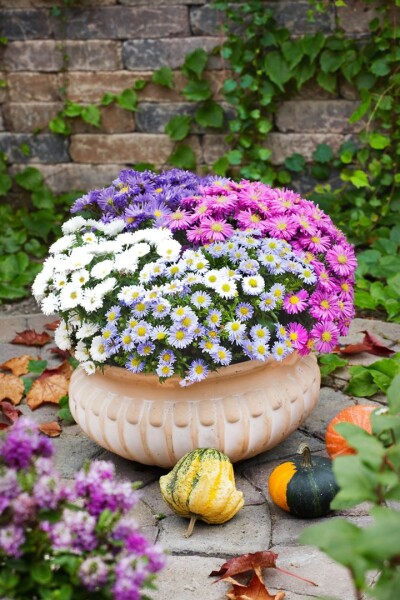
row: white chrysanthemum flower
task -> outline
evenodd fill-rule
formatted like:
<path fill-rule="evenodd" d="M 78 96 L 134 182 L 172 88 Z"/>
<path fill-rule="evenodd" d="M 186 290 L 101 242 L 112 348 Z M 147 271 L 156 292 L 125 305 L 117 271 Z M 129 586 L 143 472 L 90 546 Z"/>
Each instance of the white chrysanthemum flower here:
<path fill-rule="evenodd" d="M 234 281 L 226 278 L 220 279 L 215 287 L 216 292 L 223 298 L 232 298 L 238 295 L 236 284 Z"/>
<path fill-rule="evenodd" d="M 84 342 L 80 341 L 76 344 L 76 345 L 74 349 L 74 355 L 76 359 L 80 362 L 84 362 L 90 359 L 90 354 L 89 349 L 85 344 Z"/>
<path fill-rule="evenodd" d="M 53 256 L 49 256 L 43 263 L 42 268 L 42 273 L 44 273 L 49 276 L 49 278 L 52 276 L 55 271 L 58 271 L 58 267 L 60 260 L 64 258 L 65 257 L 57 256 L 58 257 Z"/>
<path fill-rule="evenodd" d="M 110 277 L 109 277 L 102 282 L 96 285 L 94 289 L 94 291 L 102 297 L 109 292 L 114 288 L 117 282 L 116 278 Z"/>
<path fill-rule="evenodd" d="M 50 254 L 56 254 L 60 253 L 69 249 L 76 243 L 76 239 L 75 235 L 71 234 L 70 235 L 66 235 L 60 238 L 50 246 L 49 251 Z"/>
<path fill-rule="evenodd" d="M 122 219 L 116 219 L 108 223 L 103 223 L 102 226 L 102 230 L 106 236 L 113 237 L 118 234 L 124 229 L 125 225 L 125 221 Z"/>
<path fill-rule="evenodd" d="M 130 250 L 134 256 L 138 258 L 142 257 L 148 254 L 151 250 L 151 248 L 149 244 L 145 242 L 141 242 L 134 245 L 130 248 Z"/>
<path fill-rule="evenodd" d="M 79 269 L 81 270 L 75 271 L 73 272 L 71 276 L 71 281 L 76 285 L 83 286 L 89 279 L 89 274 L 88 270 L 84 269 Z"/>
<path fill-rule="evenodd" d="M 85 244 L 96 244 L 97 242 L 97 237 L 94 232 L 85 232 L 87 233 L 83 234 L 82 239 Z"/>
<path fill-rule="evenodd" d="M 124 302 L 129 303 L 133 301 L 138 300 L 142 297 L 145 292 L 144 287 L 136 285 L 130 286 L 124 286 L 117 295 L 118 299 Z"/>
<path fill-rule="evenodd" d="M 199 258 L 195 258 L 192 265 L 190 267 L 191 270 L 197 273 L 199 273 L 203 274 L 209 270 L 209 262 L 205 257 L 201 257 Z"/>
<path fill-rule="evenodd" d="M 41 303 L 41 308 L 42 312 L 46 315 L 52 315 L 56 314 L 59 308 L 59 301 L 58 297 L 54 294 L 49 294 L 48 296 L 44 297 Z"/>
<path fill-rule="evenodd" d="M 221 276 L 221 271 L 214 269 L 212 269 L 203 274 L 203 280 L 205 284 L 206 285 L 211 288 L 215 289 L 221 279 L 225 278 Z"/>
<path fill-rule="evenodd" d="M 96 264 L 91 270 L 91 276 L 98 279 L 104 279 L 110 274 L 113 269 L 114 265 L 114 261 L 110 259 L 107 259 Z"/>
<path fill-rule="evenodd" d="M 138 262 L 137 257 L 129 250 L 120 253 L 115 256 L 114 265 L 116 270 L 131 273 L 135 272 L 137 270 Z"/>
<path fill-rule="evenodd" d="M 68 283 L 68 277 L 67 273 L 63 272 L 65 273 L 56 273 L 53 279 L 53 286 L 58 290 L 60 290 L 65 287 Z"/>
<path fill-rule="evenodd" d="M 76 332 L 76 336 L 79 340 L 80 339 L 91 337 L 96 334 L 99 330 L 99 326 L 93 323 L 88 322 L 84 322 L 79 328 Z"/>
<path fill-rule="evenodd" d="M 253 275 L 249 276 L 243 277 L 242 282 L 243 290 L 246 294 L 253 295 L 258 295 L 264 290 L 265 286 L 265 281 L 261 275 Z"/>
<path fill-rule="evenodd" d="M 181 245 L 177 240 L 169 239 L 164 242 L 157 244 L 156 251 L 161 257 L 170 262 L 175 262 L 178 258 L 180 254 L 181 249 Z"/>
<path fill-rule="evenodd" d="M 78 286 L 72 283 L 68 283 L 66 286 L 61 289 L 60 296 L 60 309 L 63 311 L 69 310 L 76 307 L 81 303 L 82 299 L 82 289 Z"/>
<path fill-rule="evenodd" d="M 68 332 L 66 324 L 64 320 L 61 320 L 59 325 L 55 331 L 54 338 L 56 345 L 62 350 L 67 350 L 71 349 L 71 341 Z"/>
<path fill-rule="evenodd" d="M 120 234 L 115 238 L 115 242 L 121 245 L 121 246 L 130 245 L 134 244 L 136 241 L 140 241 L 141 241 L 141 237 L 140 240 L 136 237 L 134 232 L 125 232 Z"/>
<path fill-rule="evenodd" d="M 87 224 L 87 220 L 80 216 L 76 216 L 74 217 L 73 217 L 67 221 L 62 225 L 62 231 L 65 235 L 73 233 L 77 231 Z"/>
<path fill-rule="evenodd" d="M 114 240 L 102 240 L 90 246 L 90 252 L 95 255 L 114 254 L 123 251 L 123 246 Z"/>
<path fill-rule="evenodd" d="M 41 271 L 36 277 L 33 283 L 32 288 L 32 292 L 37 301 L 43 297 L 47 290 L 49 281 L 48 273 Z"/>
<path fill-rule="evenodd" d="M 84 291 L 83 297 L 81 302 L 81 306 L 88 312 L 92 312 L 99 309 L 103 306 L 103 297 L 99 295 L 95 288 L 89 288 Z"/>
<path fill-rule="evenodd" d="M 82 248 L 74 248 L 71 253 L 67 260 L 67 265 L 68 263 L 69 270 L 77 270 L 82 268 L 86 266 L 91 262 L 93 258 L 93 254 L 88 252 Z"/>
<path fill-rule="evenodd" d="M 104 362 L 107 358 L 106 350 L 102 336 L 97 336 L 93 338 L 90 349 L 90 352 L 92 359 L 98 362 Z"/>
<path fill-rule="evenodd" d="M 81 365 L 87 374 L 90 375 L 94 374 L 96 370 L 95 364 L 91 361 L 85 361 L 87 362 L 82 362 Z"/>

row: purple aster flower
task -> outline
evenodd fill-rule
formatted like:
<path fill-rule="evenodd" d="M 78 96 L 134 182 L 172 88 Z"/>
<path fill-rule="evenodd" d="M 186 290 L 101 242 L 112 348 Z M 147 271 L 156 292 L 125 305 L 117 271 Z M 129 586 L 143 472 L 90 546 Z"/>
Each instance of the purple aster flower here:
<path fill-rule="evenodd" d="M 357 266 L 357 260 L 356 260 L 353 248 L 349 245 L 337 245 L 329 250 L 326 255 L 326 259 L 335 274 L 342 277 L 347 277 L 353 274 Z"/>
<path fill-rule="evenodd" d="M 235 310 L 235 314 L 237 318 L 241 321 L 247 321 L 252 318 L 252 317 L 254 313 L 254 309 L 250 303 L 242 302 L 243 303 L 239 303 Z"/>
<path fill-rule="evenodd" d="M 315 291 L 310 297 L 310 310 L 309 308 L 310 313 L 315 319 L 320 320 L 334 320 L 338 317 L 340 313 L 337 299 L 334 295 L 319 291 Z"/>
<path fill-rule="evenodd" d="M 78 575 L 82 583 L 88 590 L 92 592 L 102 587 L 107 581 L 109 573 L 109 568 L 102 558 L 98 557 L 87 557 L 81 564 L 78 573 Z"/>
<path fill-rule="evenodd" d="M 176 360 L 176 358 L 174 354 L 171 350 L 163 350 L 159 356 L 159 364 L 172 365 Z"/>
<path fill-rule="evenodd" d="M 303 311 L 307 308 L 308 304 L 308 299 L 309 295 L 307 291 L 303 289 L 297 292 L 292 292 L 285 296 L 283 303 L 283 307 L 286 312 L 290 314 L 296 314 Z"/>
<path fill-rule="evenodd" d="M 203 359 L 199 359 L 191 362 L 189 368 L 187 376 L 188 380 L 192 383 L 195 382 L 199 382 L 206 378 L 209 372 L 208 366 Z"/>
<path fill-rule="evenodd" d="M 173 231 L 183 229 L 187 229 L 191 222 L 191 216 L 188 212 L 183 209 L 178 209 L 173 212 L 166 217 L 166 226 Z"/>
<path fill-rule="evenodd" d="M 337 326 L 333 323 L 329 321 L 326 321 L 321 323 L 316 324 L 312 329 L 310 333 L 310 337 L 315 341 L 315 347 L 318 352 L 326 353 L 331 352 L 334 347 L 337 343 L 339 335 L 339 331 Z"/>
<path fill-rule="evenodd" d="M 224 346 L 218 345 L 210 354 L 214 361 L 225 366 L 230 364 L 232 360 L 232 354 L 230 350 L 223 347 Z"/>
<path fill-rule="evenodd" d="M 145 366 L 145 362 L 141 360 L 141 358 L 134 354 L 129 356 L 127 361 L 125 364 L 125 368 L 134 373 L 139 373 L 143 371 Z"/>
<path fill-rule="evenodd" d="M 218 241 L 222 241 L 232 235 L 234 231 L 233 227 L 224 219 L 206 218 L 202 220 L 200 225 L 202 237 L 202 243 L 206 243 Z"/>
<path fill-rule="evenodd" d="M 298 323 L 292 322 L 287 325 L 287 336 L 290 341 L 294 349 L 298 350 L 302 348 L 307 344 L 308 338 L 308 332 L 303 325 Z"/>

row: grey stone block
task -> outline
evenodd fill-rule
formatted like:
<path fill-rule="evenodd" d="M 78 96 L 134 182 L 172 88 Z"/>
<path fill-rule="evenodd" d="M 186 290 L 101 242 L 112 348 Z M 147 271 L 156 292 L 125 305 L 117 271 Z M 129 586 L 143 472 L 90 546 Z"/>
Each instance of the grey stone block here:
<path fill-rule="evenodd" d="M 0 133 L 0 150 L 6 154 L 10 162 L 31 163 L 36 163 L 40 162 L 47 163 L 62 163 L 70 161 L 68 150 L 68 140 L 60 136 L 49 134 L 29 135 L 31 134 Z M 31 152 L 27 156 L 22 152 L 20 148 L 22 144 L 29 146 Z"/>
<path fill-rule="evenodd" d="M 161 475 L 165 472 L 158 468 L 140 464 L 134 461 L 130 461 L 110 452 L 106 450 L 98 456 L 98 460 L 103 460 L 112 462 L 114 464 L 116 473 L 119 478 L 134 482 L 141 482 L 143 487 L 147 486 L 151 483 L 158 480 Z M 145 494 L 144 489 L 141 495 Z"/>
<path fill-rule="evenodd" d="M 218 38 L 210 37 L 193 37 L 191 38 L 167 39 L 135 39 L 124 42 L 122 51 L 124 67 L 129 70 L 148 70 L 157 69 L 163 66 L 168 66 L 172 68 L 179 68 L 183 63 L 186 55 L 198 48 L 202 48 L 210 52 L 218 43 Z M 208 64 L 208 68 L 213 69 L 221 69 L 222 65 L 221 60 L 217 57 L 210 57 Z"/>
<path fill-rule="evenodd" d="M 0 35 L 6 37 L 10 40 L 19 40 L 47 38 L 52 34 L 52 29 L 47 10 L 35 10 L 23 9 L 21 10 L 0 10 Z"/>
<path fill-rule="evenodd" d="M 56 448 L 55 460 L 56 466 L 61 476 L 66 479 L 73 479 L 78 471 L 84 466 L 85 462 L 93 460 L 101 454 L 102 449 L 94 442 L 88 438 L 79 435 L 75 437 L 61 435 L 60 437 L 53 440 Z"/>
<path fill-rule="evenodd" d="M 160 104 L 156 102 L 140 102 L 136 116 L 136 126 L 138 131 L 156 133 L 164 133 L 166 125 L 173 116 L 180 115 L 187 115 L 193 117 L 199 105 L 192 103 L 164 103 Z M 223 103 L 222 105 L 227 119 L 232 118 L 234 114 L 233 108 Z M 201 133 L 206 130 L 198 125 L 193 121 L 191 128 L 192 133 Z"/>

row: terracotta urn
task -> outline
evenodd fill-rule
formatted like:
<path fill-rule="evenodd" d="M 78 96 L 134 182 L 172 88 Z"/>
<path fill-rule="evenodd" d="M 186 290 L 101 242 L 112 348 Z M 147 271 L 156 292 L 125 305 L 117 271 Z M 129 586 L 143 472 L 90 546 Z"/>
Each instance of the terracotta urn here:
<path fill-rule="evenodd" d="M 249 361 L 225 367 L 211 374 L 203 381 L 187 387 L 180 387 L 178 377 L 173 377 L 160 385 L 157 376 L 131 373 L 123 368 L 107 367 L 103 371 L 88 376 L 80 366 L 72 376 L 69 395 L 71 412 L 77 422 L 87 435 L 101 446 L 123 457 L 145 464 L 170 468 L 187 452 L 199 447 L 217 448 L 228 455 L 233 462 L 249 458 L 274 447 L 290 435 L 309 415 L 317 404 L 320 388 L 320 371 L 314 354 L 302 357 L 295 353 L 280 362 L 271 359 L 265 362 Z"/>

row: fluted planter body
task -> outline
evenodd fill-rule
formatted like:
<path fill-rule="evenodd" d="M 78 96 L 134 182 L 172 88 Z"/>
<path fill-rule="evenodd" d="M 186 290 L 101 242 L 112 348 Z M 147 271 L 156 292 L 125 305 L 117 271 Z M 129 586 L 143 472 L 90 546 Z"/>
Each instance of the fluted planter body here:
<path fill-rule="evenodd" d="M 174 377 L 161 384 L 156 376 L 131 373 L 123 368 L 106 367 L 105 371 L 87 375 L 80 367 L 74 372 L 70 386 L 70 407 L 74 418 L 87 435 L 103 447 L 121 456 L 145 464 L 171 467 L 187 452 L 198 447 L 213 447 L 225 452 L 233 462 L 249 458 L 273 447 L 290 435 L 313 410 L 319 398 L 320 374 L 316 359 L 312 354 L 304 357 L 293 354 L 280 363 L 271 359 L 266 362 L 250 361 L 222 368 L 200 383 L 185 387 L 179 386 L 179 378 Z"/>

